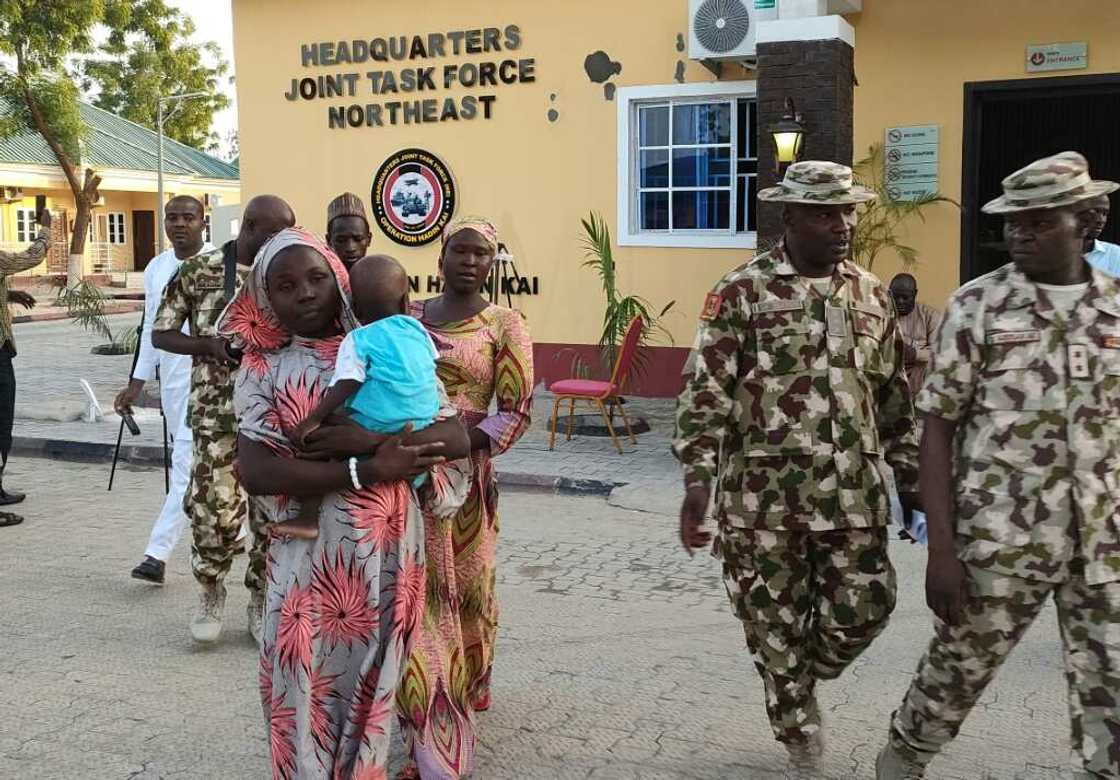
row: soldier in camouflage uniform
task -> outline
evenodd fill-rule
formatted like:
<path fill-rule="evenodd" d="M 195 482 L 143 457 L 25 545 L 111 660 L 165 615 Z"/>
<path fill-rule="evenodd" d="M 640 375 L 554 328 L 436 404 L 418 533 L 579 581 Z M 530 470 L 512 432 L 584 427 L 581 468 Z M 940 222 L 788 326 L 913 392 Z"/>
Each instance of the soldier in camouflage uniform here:
<path fill-rule="evenodd" d="M 185 510 L 191 520 L 193 539 L 191 560 L 193 572 L 202 588 L 199 610 L 189 626 L 196 642 L 213 642 L 219 638 L 226 593 L 223 581 L 230 568 L 244 519 L 248 516 L 253 536 L 245 582 L 250 592 L 248 618 L 250 634 L 259 642 L 265 585 L 265 559 L 268 538 L 257 522 L 259 514 L 251 509 L 234 471 L 236 448 L 236 423 L 232 403 L 234 380 L 240 358 L 217 333 L 217 321 L 246 276 L 259 248 L 274 234 L 295 223 L 290 206 L 275 196 L 257 196 L 246 205 L 238 238 L 221 248 L 184 260 L 174 278 L 168 283 L 153 326 L 152 344 L 159 349 L 193 356 L 188 421 L 193 433 L 193 462 L 190 488 L 185 500 Z M 190 335 L 180 332 L 184 323 L 189 323 Z"/>
<path fill-rule="evenodd" d="M 725 276 L 707 297 L 679 403 L 674 451 L 685 470 L 686 497 L 681 512 L 681 540 L 689 554 L 710 540 L 701 528 L 714 482 L 717 521 L 713 555 L 722 558 L 726 588 L 765 686 L 768 713 L 776 737 L 788 749 L 794 773 L 813 769 L 822 753 L 821 718 L 814 692 L 816 681 L 836 679 L 884 628 L 895 604 L 895 574 L 887 555 L 890 466 L 907 505 L 915 503 L 917 454 L 912 404 L 903 364 L 903 345 L 890 293 L 877 278 L 848 260 L 857 204 L 875 196 L 852 182 L 851 169 L 828 161 L 791 164 L 781 185 L 759 192 L 760 200 L 784 203 L 785 234 L 779 245 Z"/>
<path fill-rule="evenodd" d="M 1004 234 L 1013 262 L 960 288 L 951 299 L 937 341 L 930 375 L 917 403 L 926 425 L 922 446 L 922 490 L 928 518 L 927 602 L 936 614 L 935 635 L 900 708 L 893 716 L 889 742 L 878 758 L 878 778 L 918 778 L 939 749 L 953 739 L 994 674 L 1050 597 L 1055 601 L 1065 652 L 1073 747 L 1083 763 L 1078 778 L 1120 778 L 1120 536 L 1117 507 L 1120 496 L 1120 284 L 1085 263 L 1080 252 L 1091 216 L 1082 213 L 1092 198 L 1116 190 L 1120 184 L 1091 180 L 1085 158 L 1072 151 L 1034 162 L 1003 180 L 1004 195 L 985 205 L 983 211 L 1005 215 Z"/>

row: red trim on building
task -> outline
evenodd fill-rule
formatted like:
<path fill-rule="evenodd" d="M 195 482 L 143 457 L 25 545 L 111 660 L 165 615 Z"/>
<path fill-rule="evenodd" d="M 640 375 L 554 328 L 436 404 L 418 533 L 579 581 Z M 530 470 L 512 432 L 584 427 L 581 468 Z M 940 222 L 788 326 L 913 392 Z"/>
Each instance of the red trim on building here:
<path fill-rule="evenodd" d="M 535 377 L 538 383 L 543 382 L 546 387 L 556 381 L 576 377 L 579 362 L 591 371 L 590 379 L 609 379 L 609 367 L 602 367 L 598 345 L 555 343 L 535 343 L 533 352 Z M 678 347 L 655 347 L 644 347 L 642 351 L 646 353 L 644 373 L 631 377 L 624 389 L 626 395 L 649 397 L 677 397 L 682 387 L 681 372 L 689 353 L 689 349 Z"/>

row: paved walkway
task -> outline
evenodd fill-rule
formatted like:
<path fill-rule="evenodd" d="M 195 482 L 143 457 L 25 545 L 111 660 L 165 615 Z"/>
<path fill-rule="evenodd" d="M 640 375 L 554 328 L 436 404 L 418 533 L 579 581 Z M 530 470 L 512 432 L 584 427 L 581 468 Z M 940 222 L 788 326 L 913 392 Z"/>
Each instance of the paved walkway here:
<path fill-rule="evenodd" d="M 18 386 L 15 432 L 17 454 L 100 460 L 111 457 L 119 429 L 119 419 L 112 412 L 112 399 L 127 380 L 132 358 L 126 356 L 108 357 L 89 354 L 89 348 L 102 340 L 83 332 L 68 321 L 16 325 L 15 332 L 20 355 L 15 362 Z M 534 406 L 534 424 L 526 436 L 499 462 L 506 485 L 551 487 L 602 494 L 612 493 L 612 500 L 625 507 L 656 511 L 680 502 L 680 473 L 670 451 L 673 401 L 664 399 L 633 399 L 626 409 L 647 419 L 652 430 L 638 436 L 636 445 L 623 438 L 625 453 L 620 455 L 607 437 L 576 436 L 569 443 L 559 434 L 555 451 L 548 451 L 548 426 L 552 397 L 541 390 Z M 155 410 L 141 410 L 137 416 L 141 436 L 124 435 L 125 457 L 137 463 L 160 463 L 163 424 Z M 100 423 L 81 422 L 88 404 L 77 379 L 87 379 L 108 416 Z M 137 315 L 110 317 L 112 328 L 136 327 Z M 159 397 L 154 383 L 148 397 Z"/>
<path fill-rule="evenodd" d="M 503 495 L 498 587 L 503 610 L 491 712 L 481 715 L 477 780 L 730 780 L 777 780 L 784 757 L 766 725 L 761 687 L 744 649 L 741 631 L 729 612 L 714 560 L 702 554 L 691 560 L 677 547 L 673 517 L 610 507 L 602 498 L 508 491 Z M 0 529 L 0 591 L 4 608 L 0 665 L 0 777 L 44 780 L 193 778 L 252 779 L 268 777 L 267 747 L 256 686 L 257 656 L 244 628 L 243 557 L 234 566 L 224 641 L 212 650 L 192 647 L 186 627 L 196 597 L 183 543 L 170 563 L 167 587 L 159 590 L 128 579 L 162 496 L 162 479 L 156 470 L 125 470 L 112 494 L 103 490 L 107 467 L 23 458 L 12 462 L 11 482 L 30 492 L 24 526 Z M 1060 646 L 1050 605 L 1007 664 L 954 745 L 931 767 L 931 780 L 1055 780 L 1066 777 L 1068 731 Z M 822 686 L 829 741 L 824 778 L 869 780 L 873 758 L 932 628 L 922 597 L 922 550 L 896 543 L 891 551 L 900 575 L 899 607 L 888 630 L 840 681 Z"/>

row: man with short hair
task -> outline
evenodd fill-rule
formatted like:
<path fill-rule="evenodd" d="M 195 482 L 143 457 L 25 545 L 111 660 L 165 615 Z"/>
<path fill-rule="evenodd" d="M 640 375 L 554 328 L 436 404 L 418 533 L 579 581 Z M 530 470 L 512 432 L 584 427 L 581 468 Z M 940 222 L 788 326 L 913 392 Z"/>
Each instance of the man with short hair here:
<path fill-rule="evenodd" d="M 155 349 L 151 339 L 153 325 L 165 288 L 183 261 L 214 249 L 203 237 L 205 211 L 202 202 L 192 196 L 183 195 L 172 198 L 165 207 L 164 229 L 172 246 L 152 259 L 144 270 L 145 307 L 136 363 L 130 382 L 116 397 L 114 407 L 118 414 L 130 414 L 146 383 L 158 375 L 161 407 L 171 438 L 171 472 L 170 487 L 151 532 L 143 560 L 132 570 L 131 577 L 156 584 L 164 584 L 166 564 L 185 527 L 186 517 L 183 504 L 191 469 L 191 431 L 187 421 L 187 403 L 190 393 L 191 357 Z"/>
<path fill-rule="evenodd" d="M 366 256 L 372 238 L 363 203 L 357 195 L 347 192 L 338 196 L 329 203 L 327 211 L 327 239 L 328 243 L 349 271 L 356 262 Z"/>
<path fill-rule="evenodd" d="M 898 321 L 904 344 L 904 362 L 912 395 L 916 396 L 923 384 L 931 354 L 930 349 L 935 339 L 940 319 L 940 313 L 935 309 L 917 301 L 918 288 L 916 280 L 910 273 L 899 273 L 892 279 L 889 289 L 898 314 Z"/>
<path fill-rule="evenodd" d="M 1035 162 L 1002 180 L 1004 194 L 982 207 L 984 212 L 1004 216 L 1004 236 L 1013 262 L 962 287 L 950 300 L 938 338 L 930 375 L 918 400 L 925 427 L 921 448 L 921 489 L 928 521 L 927 603 L 936 615 L 934 636 L 899 709 L 893 714 L 888 742 L 877 757 L 878 780 L 919 779 L 934 756 L 952 740 L 1009 653 L 1051 599 L 1056 603 L 1069 694 L 1073 749 L 1084 764 L 1074 772 L 1077 778 L 1120 778 L 1120 643 L 1120 539 L 1118 535 L 1120 475 L 1120 282 L 1087 264 L 1081 255 L 1088 225 L 1081 203 L 1116 190 L 1120 184 L 1092 180 L 1084 156 L 1067 152 Z"/>
<path fill-rule="evenodd" d="M 776 247 L 726 275 L 706 298 L 678 407 L 674 452 L 684 467 L 686 494 L 680 513 L 680 539 L 688 553 L 707 544 L 711 535 L 701 529 L 714 485 L 717 522 L 712 554 L 723 559 L 723 580 L 765 686 L 767 709 L 774 734 L 788 751 L 792 777 L 819 777 L 821 715 L 815 695 L 817 681 L 837 679 L 885 627 L 896 602 L 895 573 L 887 554 L 889 517 L 888 467 L 893 468 L 904 506 L 916 504 L 916 446 L 911 399 L 902 361 L 903 345 L 889 292 L 875 276 L 848 260 L 858 204 L 876 196 L 852 182 L 852 169 L 832 162 L 806 161 L 790 165 L 781 184 L 759 192 L 758 199 L 783 204 L 784 236 Z"/>
<path fill-rule="evenodd" d="M 1088 231 L 1083 244 L 1083 251 L 1086 261 L 1091 265 L 1115 277 L 1120 277 L 1120 245 L 1100 240 L 1099 237 L 1107 223 L 1110 212 L 1110 201 L 1106 194 L 1085 201 L 1084 206 L 1088 223 Z"/>
<path fill-rule="evenodd" d="M 38 236 L 26 250 L 19 252 L 0 251 L 0 506 L 7 506 L 23 502 L 26 494 L 6 490 L 3 485 L 3 477 L 12 445 L 16 389 L 16 381 L 12 360 L 16 354 L 9 301 L 29 308 L 34 305 L 34 298 L 28 294 L 8 292 L 9 277 L 14 274 L 31 269 L 43 262 L 49 248 L 52 218 L 51 213 L 44 208 L 35 218 L 40 228 Z M 0 527 L 13 526 L 23 522 L 23 516 L 3 510 L 0 514 Z"/>
<path fill-rule="evenodd" d="M 156 348 L 193 357 L 189 423 L 193 436 L 193 464 L 187 508 L 192 524 L 192 570 L 201 587 L 200 606 L 189 627 L 195 641 L 207 643 L 219 640 L 226 594 L 223 581 L 230 568 L 244 518 L 248 515 L 253 537 L 245 583 L 251 594 L 247 612 L 250 635 L 259 643 L 264 600 L 267 536 L 257 524 L 258 513 L 249 511 L 246 496 L 235 475 L 236 422 L 233 410 L 233 388 L 240 357 L 217 332 L 218 319 L 246 277 L 260 247 L 274 234 L 294 224 L 294 215 L 287 203 L 271 194 L 254 197 L 244 209 L 239 235 L 220 249 L 202 253 L 183 262 L 176 276 L 168 284 L 153 326 L 152 342 Z M 189 335 L 180 330 L 189 322 Z"/>

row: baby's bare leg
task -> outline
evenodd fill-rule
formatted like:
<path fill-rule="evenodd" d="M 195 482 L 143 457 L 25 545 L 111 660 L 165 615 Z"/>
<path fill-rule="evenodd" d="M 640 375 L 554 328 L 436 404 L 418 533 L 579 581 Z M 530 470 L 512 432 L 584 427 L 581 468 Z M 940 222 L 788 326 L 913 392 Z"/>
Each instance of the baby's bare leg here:
<path fill-rule="evenodd" d="M 301 503 L 299 512 L 296 518 L 272 526 L 272 534 L 279 536 L 284 536 L 307 539 L 315 539 L 319 533 L 319 512 L 322 501 L 321 495 L 305 498 Z"/>

